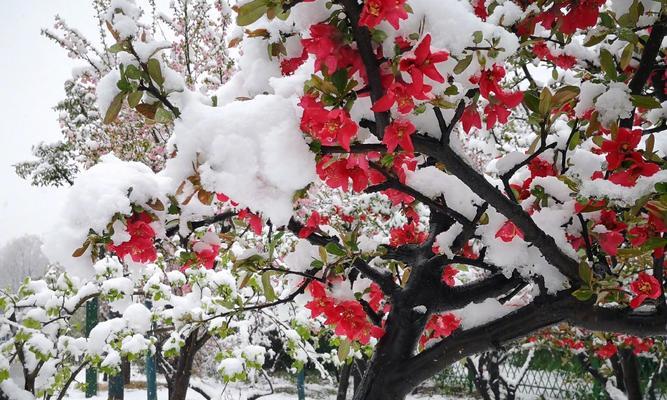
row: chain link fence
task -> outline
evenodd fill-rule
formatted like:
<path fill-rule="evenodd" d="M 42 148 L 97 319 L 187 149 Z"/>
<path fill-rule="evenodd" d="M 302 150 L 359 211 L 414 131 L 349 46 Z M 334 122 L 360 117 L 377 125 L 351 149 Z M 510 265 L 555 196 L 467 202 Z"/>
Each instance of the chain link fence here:
<path fill-rule="evenodd" d="M 532 368 L 527 370 L 523 378 L 517 387 L 517 399 L 542 399 L 557 400 L 561 399 L 592 400 L 601 400 L 606 398 L 602 389 L 587 373 L 575 367 L 576 368 L 548 369 L 540 369 Z M 442 372 L 436 379 L 438 386 L 443 389 L 444 394 L 475 394 L 475 388 L 472 377 L 463 362 L 459 362 Z M 655 387 L 654 396 L 645 395 L 645 399 L 658 400 L 667 400 L 667 377 L 664 373 L 657 377 L 658 381 Z M 521 366 L 509 362 L 500 366 L 501 375 L 511 381 L 517 378 L 521 372 Z M 641 363 L 640 374 L 643 386 L 647 381 L 649 376 L 658 366 L 654 363 L 647 360 Z"/>

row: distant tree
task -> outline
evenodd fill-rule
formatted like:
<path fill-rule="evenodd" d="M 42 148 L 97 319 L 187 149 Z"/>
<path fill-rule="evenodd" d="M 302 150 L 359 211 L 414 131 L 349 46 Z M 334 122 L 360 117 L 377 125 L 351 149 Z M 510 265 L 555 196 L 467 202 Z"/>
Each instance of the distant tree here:
<path fill-rule="evenodd" d="M 42 276 L 46 272 L 49 261 L 41 250 L 42 242 L 38 236 L 34 235 L 24 235 L 10 241 L 0 249 L 0 282 L 0 288 L 10 288 L 14 291 L 21 283 L 25 277 L 38 278 Z"/>

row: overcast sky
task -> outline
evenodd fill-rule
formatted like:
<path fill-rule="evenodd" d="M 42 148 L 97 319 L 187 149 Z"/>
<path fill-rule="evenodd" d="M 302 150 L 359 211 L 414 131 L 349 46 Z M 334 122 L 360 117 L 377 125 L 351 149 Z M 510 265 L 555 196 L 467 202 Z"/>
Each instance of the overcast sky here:
<path fill-rule="evenodd" d="M 51 188 L 34 188 L 14 174 L 12 164 L 31 157 L 30 146 L 40 141 L 55 141 L 60 135 L 55 113 L 51 108 L 64 97 L 63 82 L 71 75 L 71 71 L 76 62 L 66 56 L 66 52 L 40 34 L 40 28 L 52 26 L 54 16 L 59 13 L 71 25 L 92 38 L 97 33 L 92 8 L 88 0 L 2 0 L 3 4 L 0 20 L 0 207 L 0 246 L 11 238 L 27 233 L 41 234 L 51 227 L 63 203 L 64 191 Z"/>

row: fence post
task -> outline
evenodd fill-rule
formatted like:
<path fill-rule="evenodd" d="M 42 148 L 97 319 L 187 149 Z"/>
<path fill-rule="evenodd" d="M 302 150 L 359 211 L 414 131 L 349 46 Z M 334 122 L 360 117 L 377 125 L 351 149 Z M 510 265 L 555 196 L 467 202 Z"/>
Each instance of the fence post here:
<path fill-rule="evenodd" d="M 109 376 L 108 395 L 108 400 L 124 400 L 124 374 L 121 368 L 115 375 Z M 111 318 L 115 318 L 120 315 L 116 312 L 111 312 Z"/>
<path fill-rule="evenodd" d="M 98 317 L 99 304 L 97 296 L 96 297 L 89 300 L 86 304 L 86 310 L 85 329 L 86 337 L 88 337 L 93 328 L 98 324 Z M 85 397 L 90 398 L 96 395 L 98 390 L 97 380 L 98 376 L 96 368 L 86 368 L 86 382 Z"/>
<path fill-rule="evenodd" d="M 305 368 L 303 368 L 298 372 L 297 379 L 297 384 L 298 400 L 305 400 Z"/>
<path fill-rule="evenodd" d="M 150 350 L 148 350 L 146 356 L 146 366 L 145 370 L 147 385 L 147 400 L 157 400 L 156 375 L 156 366 L 155 355 L 151 354 Z M 148 309 L 152 309 L 152 302 L 149 300 L 145 300 L 145 305 Z"/>

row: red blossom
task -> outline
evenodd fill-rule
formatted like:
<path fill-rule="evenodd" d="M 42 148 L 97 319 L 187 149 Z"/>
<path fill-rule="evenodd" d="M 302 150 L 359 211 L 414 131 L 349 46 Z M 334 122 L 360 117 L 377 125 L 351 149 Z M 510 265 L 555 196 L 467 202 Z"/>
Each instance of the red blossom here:
<path fill-rule="evenodd" d="M 255 234 L 260 236 L 262 233 L 263 223 L 261 218 L 259 215 L 252 212 L 248 208 L 241 210 L 238 214 L 238 218 L 244 220 Z"/>
<path fill-rule="evenodd" d="M 444 77 L 438 71 L 434 64 L 446 61 L 449 57 L 449 53 L 444 51 L 440 51 L 433 53 L 431 51 L 431 37 L 428 33 L 414 50 L 414 56 L 405 58 L 400 61 L 400 70 L 408 73 L 411 77 L 413 90 L 421 92 L 424 85 L 424 75 L 435 81 L 440 83 L 444 83 Z"/>
<path fill-rule="evenodd" d="M 608 165 L 608 170 L 614 170 L 620 167 L 625 158 L 634 152 L 641 139 L 642 131 L 637 129 L 636 130 L 632 130 L 624 128 L 619 128 L 614 139 L 612 140 L 605 140 L 602 145 L 601 148 L 603 152 L 607 153 L 606 158 Z"/>
<path fill-rule="evenodd" d="M 410 244 L 418 244 L 423 242 L 428 236 L 426 232 L 421 232 L 417 231 L 417 227 L 415 223 L 409 223 L 397 228 L 392 228 L 390 231 L 390 245 L 396 247 L 401 245 Z"/>
<path fill-rule="evenodd" d="M 448 337 L 460 326 L 461 321 L 453 313 L 448 313 L 446 314 L 437 314 L 432 316 L 425 326 L 424 333 L 420 339 L 420 345 L 423 347 L 429 340 Z"/>
<path fill-rule="evenodd" d="M 599 358 L 604 359 L 608 359 L 615 355 L 617 352 L 617 348 L 612 342 L 608 342 L 608 343 L 603 346 L 602 346 L 596 350 L 596 354 Z"/>
<path fill-rule="evenodd" d="M 463 113 L 461 117 L 461 121 L 463 128 L 466 133 L 469 133 L 472 127 L 475 127 L 479 129 L 482 127 L 481 118 L 479 113 L 474 105 L 472 105 L 465 108 Z"/>
<path fill-rule="evenodd" d="M 126 229 L 128 234 L 130 235 L 130 239 L 117 245 L 111 242 L 107 246 L 108 250 L 114 252 L 120 259 L 124 259 L 128 254 L 134 262 L 146 263 L 155 261 L 157 257 L 157 253 L 154 244 L 155 232 L 150 225 L 152 218 L 149 213 L 143 212 L 136 214 L 132 215 L 127 221 Z"/>
<path fill-rule="evenodd" d="M 630 307 L 634 309 L 638 307 L 647 299 L 656 299 L 661 295 L 662 291 L 660 282 L 654 277 L 644 272 L 640 272 L 636 280 L 631 283 L 630 287 L 635 296 L 630 303 Z"/>
<path fill-rule="evenodd" d="M 505 242 L 510 242 L 517 236 L 523 239 L 524 235 L 522 231 L 511 221 L 507 220 L 500 228 L 496 233 L 495 237 L 500 239 Z"/>
<path fill-rule="evenodd" d="M 317 211 L 313 211 L 307 220 L 306 224 L 301 228 L 298 234 L 299 238 L 305 238 L 309 236 L 313 233 L 318 229 L 320 225 L 328 222 L 328 218 L 320 216 L 320 215 Z"/>
<path fill-rule="evenodd" d="M 359 26 L 365 26 L 372 28 L 378 25 L 381 21 L 385 20 L 391 24 L 394 29 L 399 29 L 399 21 L 408 18 L 408 14 L 405 8 L 405 0 L 365 0 L 359 21 Z"/>
<path fill-rule="evenodd" d="M 450 265 L 448 265 L 444 267 L 441 278 L 441 281 L 445 284 L 450 287 L 455 286 L 455 282 L 454 278 L 459 272 L 459 270 L 455 268 Z"/>
<path fill-rule="evenodd" d="M 284 76 L 288 76 L 293 74 L 308 58 L 308 53 L 304 47 L 301 55 L 296 57 L 282 60 L 280 64 L 281 74 Z"/>
<path fill-rule="evenodd" d="M 383 141 L 387 146 L 387 151 L 391 153 L 399 146 L 405 151 L 409 153 L 414 153 L 414 147 L 410 137 L 416 130 L 414 125 L 410 121 L 404 120 L 395 120 L 386 128 Z"/>

